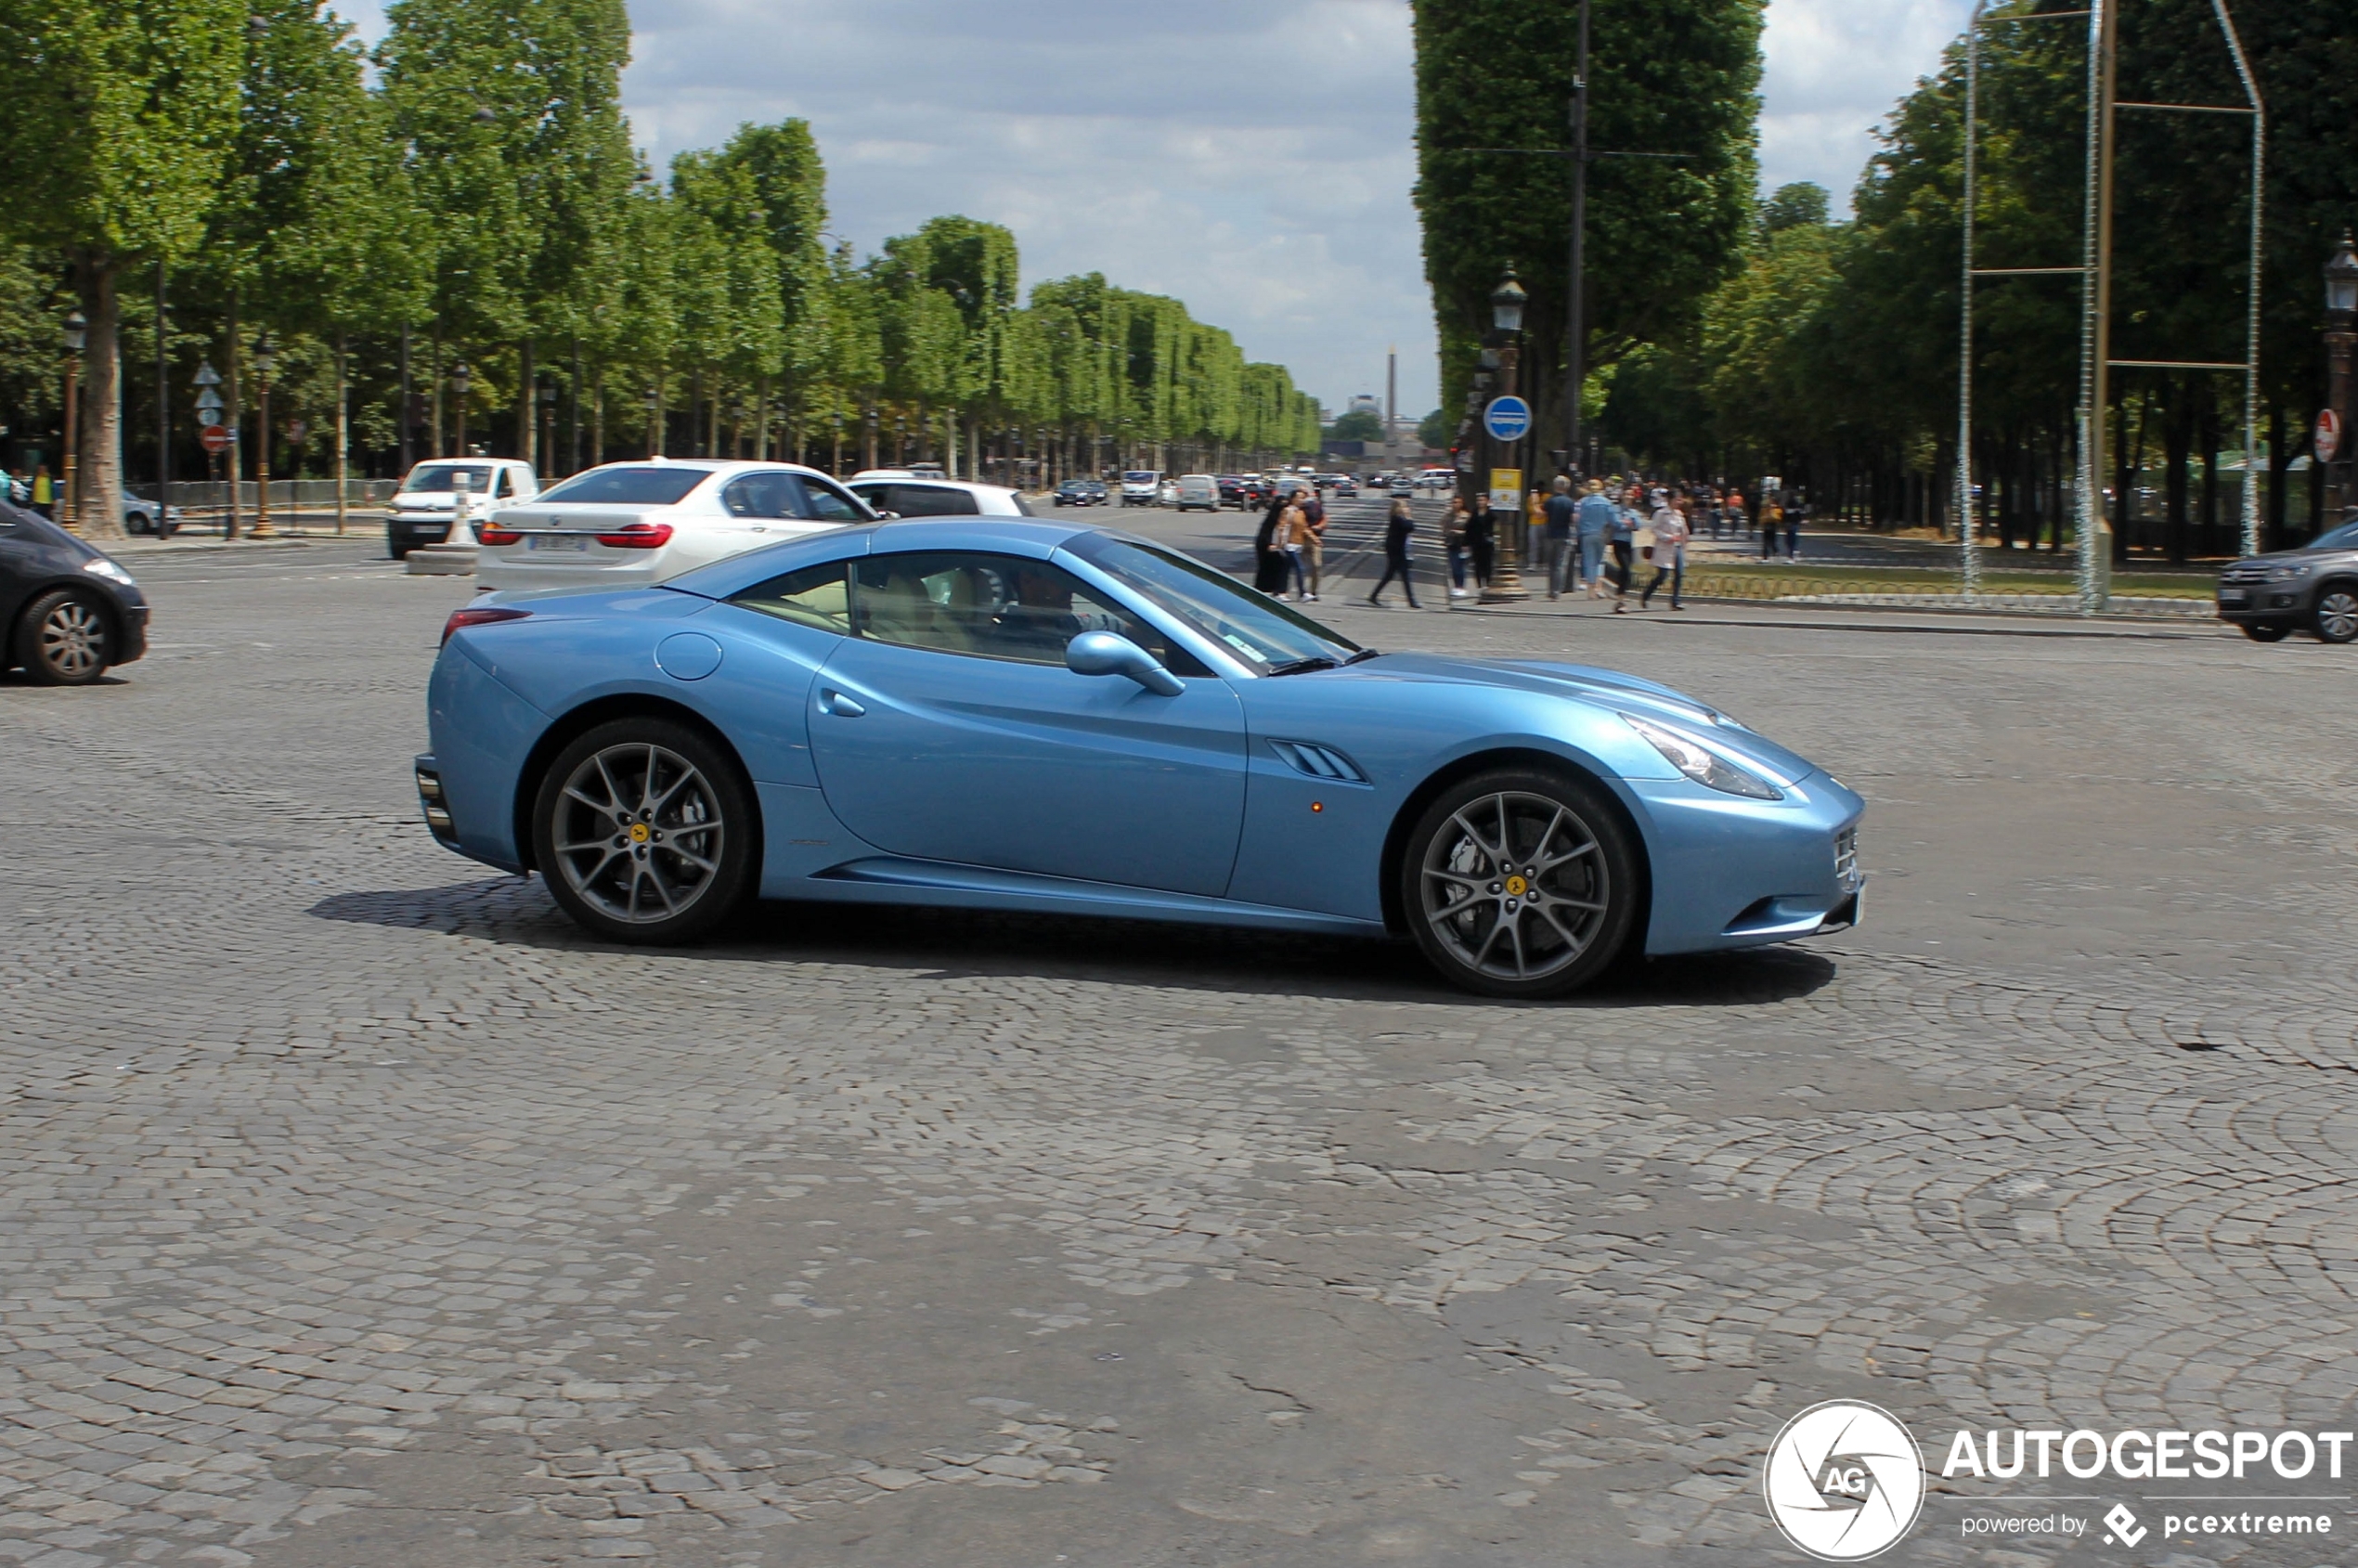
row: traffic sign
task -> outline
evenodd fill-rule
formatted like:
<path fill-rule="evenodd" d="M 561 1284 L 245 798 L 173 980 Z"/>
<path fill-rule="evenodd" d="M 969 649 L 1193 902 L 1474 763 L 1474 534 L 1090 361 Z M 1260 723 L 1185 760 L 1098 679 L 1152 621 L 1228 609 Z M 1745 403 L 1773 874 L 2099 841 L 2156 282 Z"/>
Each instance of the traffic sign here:
<path fill-rule="evenodd" d="M 228 430 L 219 425 L 207 425 L 201 434 L 201 443 L 208 453 L 217 456 L 227 452 L 234 444 L 234 437 Z"/>
<path fill-rule="evenodd" d="M 1509 395 L 1495 398 L 1486 407 L 1483 418 L 1485 429 L 1494 439 L 1504 442 L 1519 441 L 1531 429 L 1533 422 L 1532 411 L 1527 402 L 1519 396 Z"/>
<path fill-rule="evenodd" d="M 2313 440 L 2315 459 L 2321 462 L 2332 462 L 2340 448 L 2342 438 L 2341 420 L 2338 411 L 2331 408 L 2321 411 L 2317 419 Z"/>

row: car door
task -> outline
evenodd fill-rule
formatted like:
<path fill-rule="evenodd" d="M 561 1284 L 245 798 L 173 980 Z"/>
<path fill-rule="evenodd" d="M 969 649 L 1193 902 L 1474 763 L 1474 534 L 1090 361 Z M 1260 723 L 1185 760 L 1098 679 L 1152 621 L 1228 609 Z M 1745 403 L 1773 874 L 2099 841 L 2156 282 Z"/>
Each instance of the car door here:
<path fill-rule="evenodd" d="M 1241 830 L 1246 778 L 1242 706 L 1234 692 L 1142 621 L 1048 562 L 980 552 L 934 551 L 862 557 L 852 574 L 854 632 L 828 660 L 811 692 L 811 752 L 831 809 L 859 836 L 894 854 L 1209 896 L 1225 891 Z M 1187 688 L 1177 697 L 1151 694 L 1126 678 L 1076 675 L 1062 663 L 1065 642 L 1085 629 L 1117 629 L 1160 657 Z"/>
<path fill-rule="evenodd" d="M 797 476 L 787 472 L 756 472 L 741 474 L 722 486 L 719 496 L 720 517 L 697 517 L 695 526 L 701 536 L 708 529 L 709 540 L 698 547 L 701 559 L 718 559 L 799 535 L 809 530 L 797 522 L 805 500 Z"/>

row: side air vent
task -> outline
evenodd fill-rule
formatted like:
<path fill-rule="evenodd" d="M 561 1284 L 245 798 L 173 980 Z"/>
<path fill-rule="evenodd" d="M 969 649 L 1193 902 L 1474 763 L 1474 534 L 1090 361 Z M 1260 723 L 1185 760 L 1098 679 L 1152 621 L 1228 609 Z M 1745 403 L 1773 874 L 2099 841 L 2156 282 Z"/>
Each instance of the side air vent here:
<path fill-rule="evenodd" d="M 1315 744 L 1291 741 L 1274 741 L 1270 743 L 1276 755 L 1297 771 L 1316 779 L 1364 784 L 1367 782 L 1366 775 L 1350 758 L 1334 749 Z"/>

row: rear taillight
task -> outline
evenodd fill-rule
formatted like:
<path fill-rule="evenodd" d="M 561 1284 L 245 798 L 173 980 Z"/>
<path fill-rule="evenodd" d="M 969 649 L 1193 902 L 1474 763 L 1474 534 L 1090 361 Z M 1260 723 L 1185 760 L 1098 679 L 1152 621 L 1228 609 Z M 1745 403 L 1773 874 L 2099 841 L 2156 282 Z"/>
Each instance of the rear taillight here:
<path fill-rule="evenodd" d="M 672 536 L 673 528 L 670 524 L 631 524 L 621 531 L 594 535 L 598 544 L 615 549 L 655 549 L 665 545 Z"/>
<path fill-rule="evenodd" d="M 474 627 L 525 618 L 530 615 L 529 611 L 511 607 L 484 606 L 460 608 L 447 618 L 442 635 L 444 644 L 458 631 Z"/>
<path fill-rule="evenodd" d="M 523 537 L 520 531 L 514 529 L 482 526 L 476 529 L 479 543 L 487 546 L 511 546 L 519 542 Z"/>

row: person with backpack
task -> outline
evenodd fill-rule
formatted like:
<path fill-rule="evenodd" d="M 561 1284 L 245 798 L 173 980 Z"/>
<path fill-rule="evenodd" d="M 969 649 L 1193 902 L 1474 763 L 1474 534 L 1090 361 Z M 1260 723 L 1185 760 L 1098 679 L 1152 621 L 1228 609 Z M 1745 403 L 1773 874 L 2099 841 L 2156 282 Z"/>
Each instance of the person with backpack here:
<path fill-rule="evenodd" d="M 1369 604 L 1381 607 L 1381 591 L 1396 578 L 1400 580 L 1409 609 L 1419 609 L 1414 591 L 1410 557 L 1411 538 L 1416 526 L 1412 504 L 1405 496 L 1392 501 L 1387 522 L 1384 544 L 1385 569 L 1382 577 L 1369 595 Z"/>

